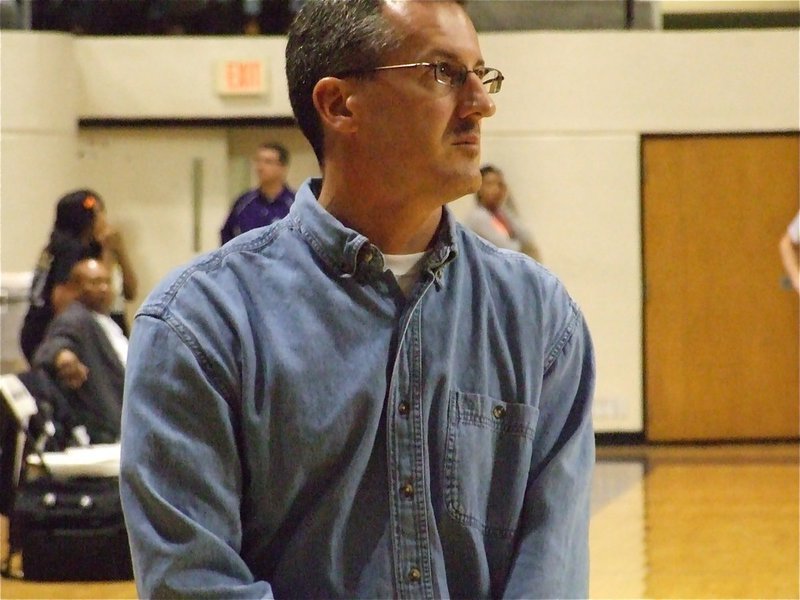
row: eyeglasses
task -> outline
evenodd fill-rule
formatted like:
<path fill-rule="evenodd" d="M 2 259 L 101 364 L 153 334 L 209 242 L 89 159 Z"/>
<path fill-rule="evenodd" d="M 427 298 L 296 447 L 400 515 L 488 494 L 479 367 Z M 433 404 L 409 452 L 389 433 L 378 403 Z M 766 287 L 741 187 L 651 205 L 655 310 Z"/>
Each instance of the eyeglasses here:
<path fill-rule="evenodd" d="M 336 76 L 344 77 L 363 74 L 376 71 L 412 68 L 422 67 L 432 69 L 436 81 L 443 85 L 456 88 L 462 86 L 466 81 L 468 74 L 473 73 L 478 76 L 487 93 L 494 94 L 500 91 L 504 77 L 500 71 L 494 68 L 480 66 L 469 71 L 464 65 L 457 65 L 444 61 L 437 62 L 422 62 L 378 67 L 371 69 L 347 71 Z"/>

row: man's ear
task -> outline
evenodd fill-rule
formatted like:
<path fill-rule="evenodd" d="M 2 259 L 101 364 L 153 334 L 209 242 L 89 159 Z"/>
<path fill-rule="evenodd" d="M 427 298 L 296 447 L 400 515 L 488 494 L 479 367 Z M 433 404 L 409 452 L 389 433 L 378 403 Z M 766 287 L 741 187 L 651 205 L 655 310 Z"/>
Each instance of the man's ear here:
<path fill-rule="evenodd" d="M 343 133 L 353 131 L 355 126 L 352 111 L 347 107 L 351 92 L 351 87 L 347 81 L 333 77 L 326 77 L 319 80 L 312 91 L 312 98 L 323 125 Z"/>

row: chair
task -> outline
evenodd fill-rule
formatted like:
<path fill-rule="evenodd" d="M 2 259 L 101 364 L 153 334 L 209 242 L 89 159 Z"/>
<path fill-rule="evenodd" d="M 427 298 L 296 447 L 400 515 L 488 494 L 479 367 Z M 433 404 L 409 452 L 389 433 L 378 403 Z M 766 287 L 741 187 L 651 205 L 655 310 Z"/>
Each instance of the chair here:
<path fill-rule="evenodd" d="M 132 567 L 118 490 L 119 444 L 109 444 L 81 446 L 75 432 L 81 425 L 70 412 L 69 404 L 62 391 L 45 370 L 38 370 L 20 374 L 0 376 L 0 485 L 0 507 L 9 520 L 9 555 L 2 567 L 3 576 L 24 578 L 37 581 L 123 580 L 132 579 Z M 12 561 L 21 554 L 23 571 L 12 572 Z"/>

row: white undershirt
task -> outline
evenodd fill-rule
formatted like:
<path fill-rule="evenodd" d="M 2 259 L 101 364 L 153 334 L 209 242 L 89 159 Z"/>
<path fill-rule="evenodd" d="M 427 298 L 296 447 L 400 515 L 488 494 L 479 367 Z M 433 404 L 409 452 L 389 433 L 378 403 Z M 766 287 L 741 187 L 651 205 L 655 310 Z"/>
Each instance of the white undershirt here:
<path fill-rule="evenodd" d="M 399 286 L 407 297 L 418 280 L 421 272 L 422 260 L 427 252 L 420 252 L 418 253 L 399 255 L 394 255 L 384 254 L 384 265 L 394 276 Z"/>
<path fill-rule="evenodd" d="M 107 315 L 92 311 L 93 316 L 97 322 L 105 332 L 108 339 L 119 358 L 123 366 L 126 366 L 127 355 L 128 351 L 128 340 L 125 336 L 119 325 L 115 322 Z"/>

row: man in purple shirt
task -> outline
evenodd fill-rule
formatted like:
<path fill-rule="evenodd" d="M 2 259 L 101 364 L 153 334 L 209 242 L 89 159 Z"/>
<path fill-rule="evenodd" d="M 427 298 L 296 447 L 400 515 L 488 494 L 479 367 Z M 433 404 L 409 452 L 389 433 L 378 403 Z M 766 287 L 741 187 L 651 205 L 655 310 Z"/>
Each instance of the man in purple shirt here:
<path fill-rule="evenodd" d="M 221 231 L 221 243 L 224 244 L 244 232 L 268 225 L 285 217 L 294 201 L 295 192 L 286 185 L 289 157 L 287 149 L 280 144 L 270 142 L 259 145 L 254 162 L 259 182 L 259 187 L 249 190 L 237 198 Z"/>

